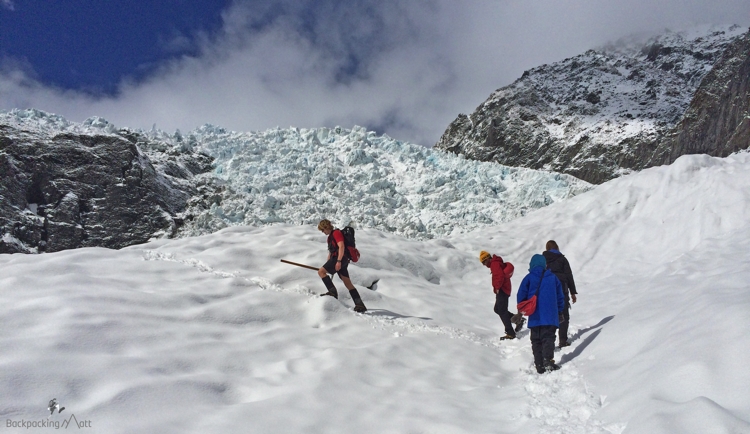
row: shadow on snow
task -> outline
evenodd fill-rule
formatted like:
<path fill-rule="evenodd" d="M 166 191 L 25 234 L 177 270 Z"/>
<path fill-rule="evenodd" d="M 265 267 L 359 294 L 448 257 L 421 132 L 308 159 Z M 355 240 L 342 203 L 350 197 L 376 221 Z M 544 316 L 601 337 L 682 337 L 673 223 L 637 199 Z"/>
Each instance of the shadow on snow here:
<path fill-rule="evenodd" d="M 367 314 L 374 316 L 379 316 L 397 318 L 415 318 L 423 320 L 432 320 L 432 318 L 425 317 L 421 317 L 409 316 L 396 313 L 388 310 L 382 309 L 368 309 Z"/>
<path fill-rule="evenodd" d="M 592 334 L 584 339 L 580 344 L 576 345 L 574 351 L 563 355 L 560 359 L 560 364 L 567 363 L 580 355 L 584 351 L 587 346 L 591 344 L 602 331 L 601 327 L 613 319 L 614 315 L 602 319 L 602 320 L 597 324 L 578 331 L 570 340 L 575 341 L 579 339 L 579 337 L 591 330 L 596 329 Z"/>

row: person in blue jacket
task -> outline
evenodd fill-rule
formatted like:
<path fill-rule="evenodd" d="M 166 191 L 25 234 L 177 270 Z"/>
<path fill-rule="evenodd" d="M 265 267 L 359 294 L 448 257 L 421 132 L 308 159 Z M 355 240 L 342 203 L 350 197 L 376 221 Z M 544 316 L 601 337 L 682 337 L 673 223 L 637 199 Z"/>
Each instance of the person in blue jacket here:
<path fill-rule="evenodd" d="M 530 259 L 529 272 L 522 281 L 517 291 L 517 302 L 525 301 L 536 293 L 538 287 L 536 310 L 529 316 L 528 323 L 535 365 L 538 373 L 544 373 L 561 368 L 554 361 L 554 349 L 557 329 L 560 323 L 560 317 L 566 305 L 561 283 L 555 274 L 546 270 L 546 261 L 543 255 L 536 254 Z"/>

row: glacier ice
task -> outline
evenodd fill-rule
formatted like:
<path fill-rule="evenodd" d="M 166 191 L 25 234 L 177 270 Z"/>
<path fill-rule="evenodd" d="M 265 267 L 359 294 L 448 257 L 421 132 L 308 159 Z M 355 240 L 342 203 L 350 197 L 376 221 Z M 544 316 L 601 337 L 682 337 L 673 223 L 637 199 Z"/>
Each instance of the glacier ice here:
<path fill-rule="evenodd" d="M 592 185 L 567 175 L 466 160 L 455 155 L 396 140 L 361 128 L 273 129 L 261 132 L 232 132 L 206 125 L 186 136 L 202 151 L 215 158 L 216 169 L 212 175 L 221 178 L 231 189 L 222 202 L 186 226 L 185 231 L 191 235 L 206 233 L 217 218 L 225 225 L 262 225 L 277 222 L 312 224 L 327 217 L 340 226 L 351 224 L 360 227 L 372 227 L 416 238 L 432 238 L 511 220 L 533 210 L 567 198 L 590 189 Z"/>
<path fill-rule="evenodd" d="M 589 190 L 593 186 L 569 175 L 467 160 L 460 156 L 400 141 L 356 126 L 352 128 L 276 129 L 254 132 L 236 132 L 208 124 L 187 133 L 176 132 L 172 134 L 153 128 L 147 131 L 138 130 L 140 150 L 159 167 L 167 159 L 187 153 L 203 153 L 214 158 L 214 171 L 194 176 L 191 182 L 221 184 L 221 195 L 190 201 L 188 208 L 178 217 L 185 221 L 177 236 L 203 235 L 229 226 L 244 225 L 258 226 L 277 223 L 314 224 L 326 217 L 337 225 L 375 228 L 413 238 L 428 239 L 505 222 L 537 209 Z M 92 117 L 80 124 L 68 121 L 60 116 L 33 109 L 0 112 L 0 121 L 30 130 L 73 133 L 85 135 L 130 135 L 133 131 L 118 128 L 101 117 Z M 162 176 L 171 177 L 167 170 Z"/>

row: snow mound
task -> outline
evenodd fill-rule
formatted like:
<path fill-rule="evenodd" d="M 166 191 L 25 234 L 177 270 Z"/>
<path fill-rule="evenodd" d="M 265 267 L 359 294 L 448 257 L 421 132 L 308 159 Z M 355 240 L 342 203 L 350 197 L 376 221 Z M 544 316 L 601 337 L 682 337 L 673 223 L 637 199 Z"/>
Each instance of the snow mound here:
<path fill-rule="evenodd" d="M 563 205 L 537 211 L 525 219 L 510 223 L 503 227 L 510 232 L 529 233 L 543 221 L 555 223 L 537 238 L 558 238 L 563 240 L 567 250 L 576 252 L 573 260 L 582 267 L 592 267 L 602 272 L 617 272 L 636 269 L 641 273 L 669 262 L 680 256 L 697 249 L 707 240 L 742 230 L 748 226 L 750 219 L 750 152 L 741 152 L 725 158 L 717 158 L 704 155 L 691 155 L 680 157 L 674 164 L 647 169 L 638 174 L 610 181 L 596 188 L 596 193 L 583 195 L 573 198 Z"/>

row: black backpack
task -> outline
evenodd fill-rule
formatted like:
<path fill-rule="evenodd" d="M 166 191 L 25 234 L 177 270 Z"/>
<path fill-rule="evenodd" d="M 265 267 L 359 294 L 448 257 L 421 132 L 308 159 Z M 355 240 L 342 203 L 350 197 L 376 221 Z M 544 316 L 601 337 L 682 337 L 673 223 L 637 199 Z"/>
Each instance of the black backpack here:
<path fill-rule="evenodd" d="M 343 235 L 344 239 L 344 244 L 347 251 L 352 262 L 356 262 L 360 259 L 360 254 L 356 247 L 355 236 L 355 232 L 354 228 L 350 226 L 345 226 L 341 231 Z"/>

